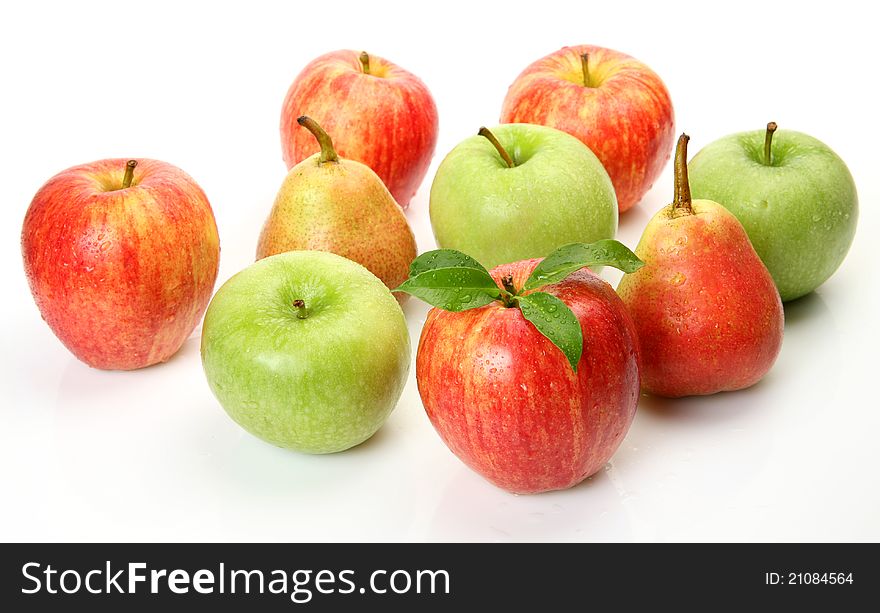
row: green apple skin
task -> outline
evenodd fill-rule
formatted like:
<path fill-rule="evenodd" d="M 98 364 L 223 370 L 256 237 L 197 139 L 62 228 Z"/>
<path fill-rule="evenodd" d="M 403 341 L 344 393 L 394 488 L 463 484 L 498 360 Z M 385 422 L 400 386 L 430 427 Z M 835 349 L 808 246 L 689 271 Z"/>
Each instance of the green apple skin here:
<path fill-rule="evenodd" d="M 316 454 L 342 451 L 365 441 L 380 428 L 398 401 L 406 380 L 411 356 L 410 341 L 404 315 L 389 289 L 363 266 L 337 255 L 318 251 L 292 251 L 262 259 L 230 278 L 216 293 L 206 313 L 202 332 L 201 351 L 203 366 L 211 389 L 229 416 L 249 433 L 280 447 Z M 308 312 L 303 320 L 293 302 L 302 299 Z"/>
<path fill-rule="evenodd" d="M 706 146 L 689 162 L 688 169 L 692 198 L 715 200 L 732 212 L 744 226 L 755 249 L 773 277 L 783 301 L 790 301 L 809 293 L 826 281 L 842 263 L 854 238 L 858 215 L 858 199 L 854 181 L 845 163 L 826 145 L 813 137 L 796 131 L 778 130 L 773 136 L 771 150 L 772 166 L 764 163 L 764 129 L 726 136 Z"/>
<path fill-rule="evenodd" d="M 479 134 L 465 139 L 449 153 L 439 166 L 430 191 L 430 217 L 435 238 L 440 247 L 456 249 L 474 257 L 488 268 L 515 261 L 545 256 L 559 246 L 575 242 L 589 242 L 614 237 L 618 220 L 617 201 L 612 183 L 602 164 L 590 149 L 573 136 L 549 127 L 527 124 L 506 124 L 490 129 L 515 162 L 515 167 L 509 167 L 489 140 Z"/>

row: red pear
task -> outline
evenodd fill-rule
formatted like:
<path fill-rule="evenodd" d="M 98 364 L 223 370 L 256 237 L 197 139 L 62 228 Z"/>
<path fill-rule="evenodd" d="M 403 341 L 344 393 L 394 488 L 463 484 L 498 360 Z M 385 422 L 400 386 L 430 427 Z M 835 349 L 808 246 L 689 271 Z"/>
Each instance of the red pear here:
<path fill-rule="evenodd" d="M 754 249 L 742 225 L 728 210 L 712 200 L 691 200 L 687 174 L 687 134 L 679 138 L 675 161 L 675 201 L 658 212 L 649 222 L 634 253 L 646 264 L 634 273 L 625 275 L 619 284 L 618 292 L 632 315 L 639 336 L 643 359 L 642 386 L 648 392 L 669 397 L 700 395 L 746 388 L 760 380 L 772 366 L 782 345 L 784 316 L 780 297 L 771 276 Z"/>

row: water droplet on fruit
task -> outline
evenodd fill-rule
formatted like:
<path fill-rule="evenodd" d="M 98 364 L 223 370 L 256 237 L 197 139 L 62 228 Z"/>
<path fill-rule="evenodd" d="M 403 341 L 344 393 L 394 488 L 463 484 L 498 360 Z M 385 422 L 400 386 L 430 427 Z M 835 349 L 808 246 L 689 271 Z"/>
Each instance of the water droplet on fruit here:
<path fill-rule="evenodd" d="M 104 251 L 108 250 L 111 246 L 111 242 L 109 241 L 105 241 L 100 244 L 100 251 Z"/>
<path fill-rule="evenodd" d="M 688 241 L 688 237 L 686 235 L 680 237 L 676 240 L 676 244 L 680 246 L 682 246 L 686 245 Z"/>
<path fill-rule="evenodd" d="M 670 279 L 670 283 L 675 286 L 679 286 L 683 284 L 686 280 L 686 276 L 680 272 L 678 272 Z"/>
<path fill-rule="evenodd" d="M 846 213 L 843 215 L 844 219 L 848 220 L 850 218 L 850 214 L 848 213 Z"/>
<path fill-rule="evenodd" d="M 812 216 L 812 221 L 814 222 L 818 222 L 821 220 L 821 216 L 817 214 L 816 214 Z"/>
<path fill-rule="evenodd" d="M 251 410 L 255 410 L 258 408 L 258 404 L 256 401 L 252 400 L 246 400 L 242 402 L 242 406 L 244 409 Z"/>
<path fill-rule="evenodd" d="M 460 301 L 463 302 L 469 302 L 471 299 L 471 295 L 469 294 L 464 294 L 460 297 Z"/>
<path fill-rule="evenodd" d="M 553 304 L 549 305 L 547 310 L 552 313 L 553 312 L 557 311 L 557 306 Z"/>

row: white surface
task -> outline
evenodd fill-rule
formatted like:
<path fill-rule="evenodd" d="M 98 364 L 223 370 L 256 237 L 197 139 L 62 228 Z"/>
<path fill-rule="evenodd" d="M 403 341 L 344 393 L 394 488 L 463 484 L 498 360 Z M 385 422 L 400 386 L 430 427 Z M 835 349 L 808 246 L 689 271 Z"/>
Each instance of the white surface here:
<path fill-rule="evenodd" d="M 875 396 L 878 296 L 876 238 L 880 228 L 876 59 L 880 56 L 873 20 L 847 1 L 815 6 L 735 3 L 722 11 L 703 1 L 685 6 L 517 2 L 385 6 L 337 2 L 248 4 L 246 11 L 209 3 L 4 3 L 0 13 L 0 136 L 0 208 L 3 352 L 0 356 L 0 540 L 880 540 L 879 413 Z M 389 423 L 371 440 L 346 454 L 312 457 L 276 449 L 242 432 L 213 400 L 200 368 L 197 331 L 170 363 L 132 373 L 90 371 L 65 350 L 42 321 L 24 282 L 19 247 L 21 221 L 33 194 L 48 177 L 71 165 L 106 157 L 149 156 L 172 162 L 189 172 L 205 189 L 216 211 L 223 246 L 219 283 L 251 262 L 259 229 L 285 173 L 277 130 L 282 99 L 292 79 L 312 57 L 336 48 L 368 49 L 417 73 L 430 86 L 439 107 L 441 130 L 435 161 L 408 214 L 422 251 L 433 247 L 427 212 L 429 183 L 440 160 L 460 139 L 496 122 L 507 86 L 528 63 L 564 45 L 586 42 L 618 48 L 644 60 L 664 78 L 673 96 L 678 128 L 691 134 L 692 153 L 724 133 L 761 127 L 769 120 L 813 134 L 833 147 L 850 165 L 863 205 L 856 241 L 843 267 L 820 291 L 786 308 L 786 338 L 780 358 L 767 379 L 749 391 L 674 402 L 643 397 L 633 428 L 607 470 L 570 491 L 520 498 L 495 489 L 459 462 L 434 433 L 419 400 L 413 376 Z M 638 207 L 622 219 L 619 238 L 633 248 L 648 217 L 672 196 L 668 171 Z M 406 309 L 415 348 L 426 308 L 412 300 Z"/>

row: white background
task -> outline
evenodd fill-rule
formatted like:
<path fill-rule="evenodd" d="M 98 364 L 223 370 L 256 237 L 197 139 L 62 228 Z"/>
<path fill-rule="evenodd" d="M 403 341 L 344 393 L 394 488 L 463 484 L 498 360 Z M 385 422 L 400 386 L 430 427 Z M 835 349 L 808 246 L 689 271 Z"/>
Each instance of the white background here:
<path fill-rule="evenodd" d="M 875 395 L 878 298 L 876 238 L 880 228 L 876 61 L 880 57 L 874 21 L 853 3 L 655 3 L 589 2 L 351 3 L 243 3 L 238 9 L 218 3 L 147 2 L 4 3 L 0 13 L 0 251 L 2 351 L 0 355 L 0 540 L 880 540 L 880 413 Z M 240 430 L 215 402 L 201 373 L 197 331 L 170 363 L 131 373 L 93 371 L 70 356 L 39 317 L 22 272 L 19 232 L 26 208 L 40 184 L 65 167 L 108 157 L 154 157 L 176 164 L 196 178 L 213 203 L 222 239 L 219 284 L 252 261 L 257 235 L 285 173 L 278 135 L 279 109 L 290 82 L 311 58 L 336 48 L 366 49 L 419 74 L 435 95 L 442 125 L 434 164 L 407 214 L 423 251 L 433 247 L 426 200 L 434 169 L 448 150 L 483 124 L 496 124 L 506 87 L 528 63 L 565 45 L 588 42 L 619 49 L 645 61 L 663 77 L 674 99 L 678 128 L 691 134 L 691 152 L 729 132 L 761 128 L 768 120 L 812 134 L 831 145 L 848 163 L 858 186 L 862 209 L 855 244 L 840 271 L 816 293 L 786 307 L 786 338 L 778 363 L 762 383 L 747 391 L 676 402 L 643 397 L 632 429 L 607 469 L 573 490 L 530 497 L 514 496 L 492 487 L 458 461 L 438 439 L 421 407 L 413 375 L 390 421 L 372 440 L 344 454 L 312 457 L 270 447 Z M 619 238 L 633 248 L 648 218 L 672 196 L 668 170 L 638 207 L 621 220 Z M 412 300 L 406 308 L 414 349 L 427 308 Z"/>

